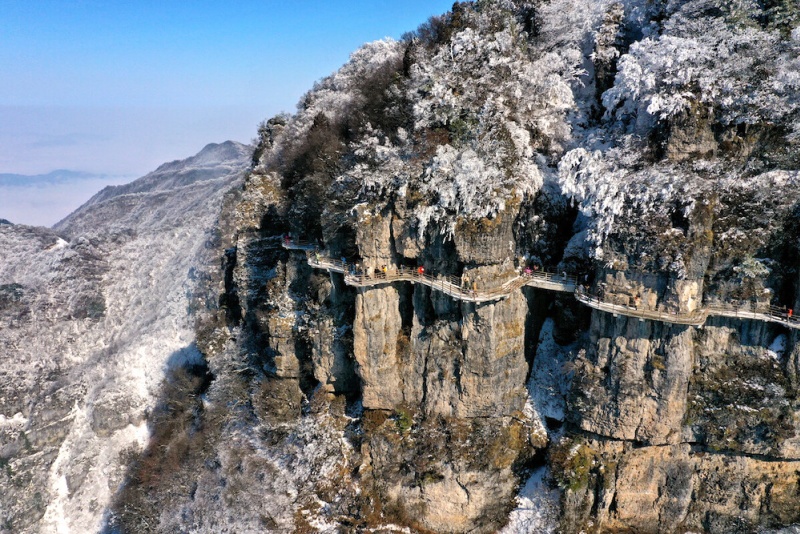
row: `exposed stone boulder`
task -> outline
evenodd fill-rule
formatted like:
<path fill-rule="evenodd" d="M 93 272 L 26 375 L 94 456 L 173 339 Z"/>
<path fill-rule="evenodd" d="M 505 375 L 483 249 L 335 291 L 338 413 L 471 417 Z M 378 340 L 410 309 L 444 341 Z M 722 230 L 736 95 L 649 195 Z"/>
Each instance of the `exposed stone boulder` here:
<path fill-rule="evenodd" d="M 665 151 L 667 158 L 673 161 L 682 161 L 692 158 L 709 158 L 717 152 L 718 148 L 713 129 L 713 111 L 698 103 L 691 108 L 669 122 Z"/>
<path fill-rule="evenodd" d="M 413 418 L 411 413 L 402 410 L 392 416 L 382 413 L 365 414 L 365 429 L 368 439 L 362 450 L 365 462 L 362 471 L 372 504 L 385 515 L 407 524 L 417 530 L 453 533 L 458 532 L 494 532 L 504 520 L 513 503 L 513 492 L 518 480 L 513 469 L 532 451 L 529 427 L 519 420 L 507 417 L 495 419 L 472 419 L 435 417 L 428 419 Z M 474 453 L 475 449 L 487 452 L 479 456 Z"/>
<path fill-rule="evenodd" d="M 479 264 L 496 264 L 514 256 L 515 250 L 513 229 L 515 220 L 519 211 L 519 202 L 511 201 L 509 206 L 503 211 L 497 214 L 492 218 L 484 218 L 477 220 L 460 219 L 457 224 L 453 235 L 459 259 L 466 263 L 473 262 Z"/>
<path fill-rule="evenodd" d="M 800 437 L 798 431 L 797 392 L 789 379 L 791 364 L 787 336 L 760 322 L 715 319 L 697 335 L 696 364 L 688 390 L 687 437 L 688 441 L 704 443 L 709 449 L 768 456 L 783 459 L 800 460 Z"/>
<path fill-rule="evenodd" d="M 374 213 L 365 205 L 361 205 L 356 210 L 358 221 L 356 228 L 356 240 L 360 254 L 366 266 L 377 269 L 385 264 L 392 265 L 396 260 L 392 247 L 394 241 L 392 236 L 394 216 L 387 208 L 379 213 Z"/>
<path fill-rule="evenodd" d="M 324 317 L 316 322 L 314 330 L 311 334 L 313 369 L 314 376 L 327 392 L 344 394 L 353 392 L 359 389 L 352 359 L 352 338 L 350 326 L 336 327 L 332 318 Z"/>

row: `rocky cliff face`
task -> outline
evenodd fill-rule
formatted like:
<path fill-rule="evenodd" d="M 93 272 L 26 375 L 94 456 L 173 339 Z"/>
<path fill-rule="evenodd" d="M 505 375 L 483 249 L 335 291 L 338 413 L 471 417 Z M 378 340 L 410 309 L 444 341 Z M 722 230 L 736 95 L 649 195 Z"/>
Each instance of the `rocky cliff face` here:
<path fill-rule="evenodd" d="M 791 124 L 797 119 L 796 80 L 790 72 L 797 60 L 797 8 L 730 6 L 720 10 L 703 3 L 499 3 L 461 4 L 403 42 L 367 45 L 347 66 L 309 93 L 296 117 L 279 117 L 264 124 L 258 162 L 251 177 L 251 232 L 262 238 L 287 232 L 316 242 L 326 253 L 374 268 L 423 265 L 427 271 L 491 284 L 512 278 L 521 260 L 577 273 L 607 301 L 678 314 L 697 312 L 709 304 L 748 300 L 759 306 L 796 304 L 795 229 L 797 150 Z M 536 528 L 569 531 L 744 532 L 798 522 L 795 331 L 764 323 L 716 318 L 699 328 L 588 311 L 570 300 L 537 290 L 518 291 L 502 301 L 478 305 L 456 301 L 424 286 L 397 282 L 360 289 L 348 287 L 339 274 L 308 273 L 301 252 L 279 252 L 272 261 L 286 293 L 271 300 L 241 299 L 245 316 L 282 314 L 278 300 L 295 303 L 292 331 L 241 323 L 245 331 L 259 331 L 272 362 L 297 361 L 289 368 L 270 363 L 264 373 L 295 382 L 304 396 L 345 397 L 354 430 L 351 483 L 361 487 L 354 524 L 373 525 L 390 521 L 433 532 L 491 531 L 505 524 L 518 486 L 538 465 L 547 465 L 561 494 L 560 520 Z M 741 70 L 742 61 L 764 65 L 763 79 Z M 681 55 L 693 50 L 714 56 L 715 64 Z M 720 94 L 743 95 L 748 90 L 750 107 Z M 235 269 L 252 274 L 261 268 L 243 261 Z M 782 102 L 768 110 L 761 96 Z"/>

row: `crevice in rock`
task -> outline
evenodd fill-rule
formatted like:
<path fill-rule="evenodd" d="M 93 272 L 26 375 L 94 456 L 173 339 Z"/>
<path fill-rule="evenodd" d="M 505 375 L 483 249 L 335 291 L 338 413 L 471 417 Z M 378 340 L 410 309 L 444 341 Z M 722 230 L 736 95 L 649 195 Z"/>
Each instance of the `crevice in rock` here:
<path fill-rule="evenodd" d="M 234 281 L 233 276 L 237 263 L 237 250 L 235 246 L 224 251 L 222 262 L 222 270 L 224 273 L 224 291 L 219 300 L 219 306 L 225 310 L 229 323 L 235 326 L 241 322 L 242 316 L 242 312 L 238 294 Z"/>
<path fill-rule="evenodd" d="M 524 343 L 525 358 L 528 365 L 528 369 L 525 381 L 526 384 L 530 379 L 533 367 L 534 360 L 538 349 L 540 332 L 543 324 L 547 317 L 548 308 L 552 305 L 552 299 L 548 297 L 547 292 L 537 290 L 531 287 L 523 287 L 522 291 L 527 303 L 527 312 L 525 320 Z"/>
<path fill-rule="evenodd" d="M 633 439 L 617 438 L 581 429 L 572 424 L 568 424 L 568 434 L 577 435 L 596 441 L 627 444 L 633 449 L 638 449 L 650 447 L 669 447 L 675 445 L 668 443 L 650 443 L 640 440 Z"/>
<path fill-rule="evenodd" d="M 421 377 L 422 382 L 421 383 L 422 392 L 421 396 L 420 405 L 424 412 L 427 402 L 428 392 L 428 365 L 430 361 L 431 357 L 430 352 L 430 346 L 421 356 L 424 360 L 422 372 Z"/>
<path fill-rule="evenodd" d="M 294 341 L 294 352 L 299 364 L 299 374 L 298 379 L 300 388 L 305 397 L 306 401 L 310 400 L 314 393 L 320 384 L 314 375 L 313 351 L 310 342 L 302 336 L 295 336 Z M 304 403 L 304 413 L 306 413 L 307 403 Z"/>
<path fill-rule="evenodd" d="M 344 224 L 337 229 L 334 233 L 326 238 L 325 244 L 331 255 L 335 258 L 342 257 L 346 258 L 348 262 L 361 262 L 361 256 L 357 243 L 356 230 L 349 224 Z"/>
<path fill-rule="evenodd" d="M 707 448 L 705 445 L 696 443 L 684 443 L 691 445 L 691 449 L 693 453 L 698 454 L 715 455 L 729 457 L 747 458 L 767 462 L 796 463 L 800 464 L 800 458 L 784 458 L 768 455 L 721 449 L 715 450 Z"/>
<path fill-rule="evenodd" d="M 353 345 L 353 327 L 355 320 L 355 312 L 356 290 L 346 285 L 342 275 L 337 273 L 331 273 L 329 280 L 331 290 L 321 309 L 315 313 L 324 317 L 329 315 L 333 317 L 333 325 L 337 331 L 334 338 L 332 352 L 345 355 L 341 366 L 335 365 L 329 370 L 334 372 L 333 378 L 336 392 L 345 394 L 346 410 L 357 410 L 363 394 L 363 386 L 356 370 L 356 363 Z M 309 366 L 310 372 L 314 374 L 314 363 L 312 359 Z"/>
<path fill-rule="evenodd" d="M 392 208 L 388 230 L 389 230 L 389 243 L 390 261 L 398 266 L 405 264 L 402 260 L 403 256 L 398 252 L 396 239 L 394 229 L 394 222 L 397 217 L 397 215 L 394 210 L 394 208 Z"/>
<path fill-rule="evenodd" d="M 558 433 L 564 425 L 564 421 L 550 417 L 545 416 L 545 424 L 549 432 L 553 434 Z"/>
<path fill-rule="evenodd" d="M 431 288 L 421 284 L 413 284 L 414 289 L 413 298 L 413 309 L 418 323 L 426 329 L 430 326 L 434 324 L 437 318 L 437 315 L 433 305 L 433 301 L 431 297 Z"/>
<path fill-rule="evenodd" d="M 283 216 L 279 212 L 275 204 L 271 204 L 260 218 L 260 223 L 259 227 L 263 236 L 270 236 L 283 235 L 290 231 L 291 227 Z"/>
<path fill-rule="evenodd" d="M 400 284 L 395 284 L 398 293 L 399 309 L 401 320 L 401 331 L 406 336 L 410 336 L 411 330 L 413 325 L 414 313 L 413 299 L 414 293 L 414 285 L 406 283 L 402 283 Z"/>

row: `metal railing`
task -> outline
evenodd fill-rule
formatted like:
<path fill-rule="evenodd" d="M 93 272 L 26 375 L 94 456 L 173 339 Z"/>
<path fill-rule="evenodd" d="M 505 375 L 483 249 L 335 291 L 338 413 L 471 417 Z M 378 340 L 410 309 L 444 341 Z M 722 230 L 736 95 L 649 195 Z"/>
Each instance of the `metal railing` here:
<path fill-rule="evenodd" d="M 788 309 L 772 305 L 759 306 L 755 303 L 739 304 L 714 303 L 707 307 L 709 316 L 715 316 L 755 320 L 780 324 L 795 329 L 800 329 L 800 320 L 792 312 L 791 316 Z"/>
<path fill-rule="evenodd" d="M 403 266 L 388 268 L 384 271 L 380 269 L 365 269 L 357 268 L 355 264 L 342 260 L 316 254 L 308 254 L 308 263 L 313 267 L 330 270 L 344 274 L 346 284 L 357 287 L 365 287 L 400 281 L 407 281 L 425 285 L 457 299 L 472 302 L 484 302 L 505 299 L 518 288 L 526 284 L 528 280 L 522 277 L 516 277 L 500 286 L 491 288 L 476 288 L 463 283 L 461 278 L 450 275 L 432 275 L 424 271 Z"/>
<path fill-rule="evenodd" d="M 615 314 L 677 324 L 700 326 L 704 324 L 708 317 L 715 316 L 754 320 L 777 323 L 795 329 L 800 329 L 800 320 L 784 308 L 772 305 L 765 305 L 759 306 L 755 303 L 715 303 L 691 312 L 683 312 L 645 309 L 638 307 L 619 304 L 606 301 L 595 295 L 588 294 L 585 290 L 580 288 L 576 293 L 576 298 L 581 302 L 593 308 Z"/>
<path fill-rule="evenodd" d="M 355 264 L 341 259 L 336 259 L 316 253 L 308 254 L 308 262 L 313 267 L 331 270 L 345 274 L 345 282 L 349 285 L 357 287 L 367 287 L 397 281 L 406 281 L 423 284 L 457 299 L 472 302 L 484 302 L 505 299 L 518 289 L 527 285 L 555 291 L 574 292 L 577 285 L 577 277 L 569 275 L 543 271 L 536 271 L 517 276 L 498 286 L 488 288 L 484 287 L 477 288 L 473 283 L 451 275 L 432 275 L 424 271 L 403 266 L 387 268 L 385 272 L 381 269 L 367 270 L 357 268 Z"/>
<path fill-rule="evenodd" d="M 646 309 L 639 307 L 613 303 L 605 300 L 596 295 L 591 294 L 579 287 L 575 294 L 577 300 L 592 308 L 614 314 L 662 322 L 695 326 L 699 326 L 705 323 L 709 312 L 705 309 L 697 310 L 693 312 L 683 313 L 661 310 L 656 310 Z"/>

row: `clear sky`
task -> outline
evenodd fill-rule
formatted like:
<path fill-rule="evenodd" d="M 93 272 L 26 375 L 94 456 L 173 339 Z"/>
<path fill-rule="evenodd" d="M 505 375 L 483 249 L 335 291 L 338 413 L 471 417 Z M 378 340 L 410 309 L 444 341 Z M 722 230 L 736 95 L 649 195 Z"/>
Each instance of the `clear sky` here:
<path fill-rule="evenodd" d="M 301 95 L 318 79 L 338 68 L 361 43 L 389 36 L 396 38 L 433 16 L 449 10 L 453 0 L 323 0 L 243 1 L 141 0 L 0 0 L 0 173 L 39 174 L 62 168 L 106 174 L 140 176 L 166 161 L 188 157 L 208 143 L 229 139 L 250 142 L 260 121 L 281 111 L 293 111 Z"/>

